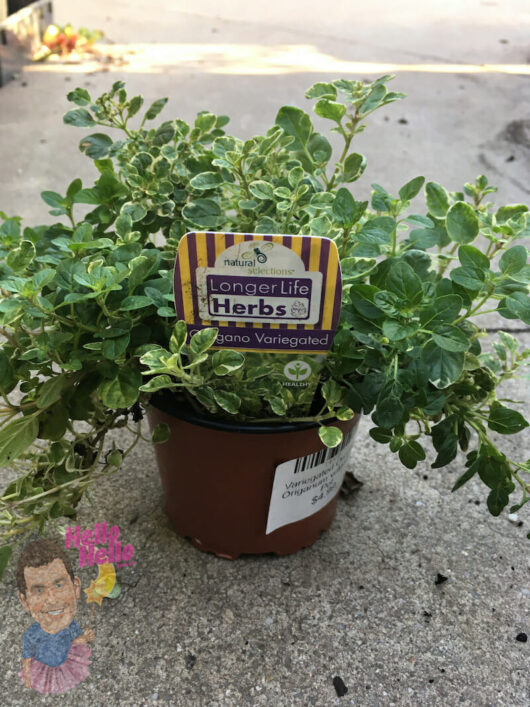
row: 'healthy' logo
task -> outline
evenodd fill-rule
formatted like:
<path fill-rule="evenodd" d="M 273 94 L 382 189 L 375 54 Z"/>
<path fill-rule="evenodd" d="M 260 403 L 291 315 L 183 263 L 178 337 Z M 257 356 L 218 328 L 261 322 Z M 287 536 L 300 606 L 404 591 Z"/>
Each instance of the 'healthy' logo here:
<path fill-rule="evenodd" d="M 288 363 L 284 368 L 284 374 L 289 380 L 296 381 L 301 381 L 305 380 L 309 377 L 311 373 L 311 369 L 310 365 L 300 360 L 296 360 Z"/>

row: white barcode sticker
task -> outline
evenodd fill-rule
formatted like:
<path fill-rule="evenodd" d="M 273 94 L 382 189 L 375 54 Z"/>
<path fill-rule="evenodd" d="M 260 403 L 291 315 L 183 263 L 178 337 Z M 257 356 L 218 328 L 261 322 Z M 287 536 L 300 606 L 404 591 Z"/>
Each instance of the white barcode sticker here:
<path fill-rule="evenodd" d="M 352 430 L 345 435 L 341 444 L 333 448 L 326 448 L 313 454 L 284 462 L 276 467 L 272 493 L 270 502 L 266 534 L 295 521 L 311 516 L 332 500 L 339 490 L 344 478 L 352 444 L 358 427 L 357 423 Z"/>

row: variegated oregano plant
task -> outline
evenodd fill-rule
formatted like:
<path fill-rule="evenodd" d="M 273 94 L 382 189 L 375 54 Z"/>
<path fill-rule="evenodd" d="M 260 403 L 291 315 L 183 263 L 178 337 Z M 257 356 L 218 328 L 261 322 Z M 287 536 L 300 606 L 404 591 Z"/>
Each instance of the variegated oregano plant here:
<path fill-rule="evenodd" d="M 0 466 L 10 467 L 12 479 L 0 498 L 0 573 L 10 558 L 12 544 L 65 518 L 75 518 L 77 505 L 94 482 L 116 471 L 142 436 L 142 415 L 153 393 L 167 389 L 204 414 L 244 422 L 313 420 L 320 424 L 321 439 L 330 447 L 340 442 L 341 431 L 328 422 L 362 412 L 372 421 L 371 437 L 389 447 L 409 469 L 425 459 L 424 443 L 430 440 L 436 453 L 433 467 L 448 465 L 462 449 L 468 456 L 455 490 L 476 476 L 486 485 L 489 512 L 498 516 L 517 490 L 514 511 L 530 499 L 529 462 L 510 459 L 499 449 L 490 432 L 512 435 L 528 426 L 524 417 L 496 392 L 500 383 L 517 374 L 528 355 L 510 334 L 501 332 L 490 351 L 482 352 L 483 332 L 475 317 L 493 310 L 509 321 L 530 323 L 527 252 L 519 240 L 530 235 L 530 219 L 525 204 L 495 207 L 487 200 L 495 190 L 483 175 L 454 193 L 418 175 L 393 194 L 374 183 L 370 202 L 356 199 L 353 185 L 365 171 L 365 156 L 352 151 L 352 142 L 373 112 L 404 96 L 387 90 L 388 75 L 370 83 L 345 80 L 314 84 L 305 95 L 342 143 L 337 152 L 325 134 L 316 131 L 308 114 L 297 107 L 282 106 L 266 134 L 245 140 L 224 133 L 229 118 L 202 111 L 191 125 L 173 118 L 151 127 L 168 99 L 156 100 L 142 115 L 143 97 L 128 97 L 122 81 L 95 100 L 81 87 L 67 96 L 77 106 L 63 117 L 66 124 L 91 129 L 78 145 L 98 170 L 96 182 L 88 188 L 75 178 L 63 194 L 48 190 L 41 194 L 55 220 L 52 224 L 23 228 L 21 218 L 0 213 L 0 396 Z M 316 235 L 333 239 L 339 248 L 343 279 L 342 315 L 331 352 L 326 361 L 311 417 L 302 417 L 288 388 L 282 386 L 273 355 L 259 357 L 229 350 L 212 350 L 217 330 L 203 329 L 187 343 L 185 323 L 176 321 L 172 291 L 172 270 L 180 237 L 194 230 Z M 108 442 L 108 433 L 115 428 L 130 428 L 134 437 L 126 450 Z M 159 425 L 151 441 L 165 441 L 169 430 Z"/>

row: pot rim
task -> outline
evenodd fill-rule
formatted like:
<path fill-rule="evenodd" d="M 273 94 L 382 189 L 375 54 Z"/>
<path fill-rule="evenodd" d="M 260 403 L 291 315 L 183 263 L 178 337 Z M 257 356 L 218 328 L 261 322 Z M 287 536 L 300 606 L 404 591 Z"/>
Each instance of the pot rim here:
<path fill-rule="evenodd" d="M 149 404 L 165 413 L 182 421 L 212 429 L 239 434 L 259 434 L 286 433 L 318 428 L 319 424 L 315 422 L 273 423 L 232 422 L 223 420 L 218 420 L 196 412 L 174 395 L 165 393 L 156 393 L 150 399 Z M 325 423 L 328 424 L 338 421 L 335 417 Z"/>

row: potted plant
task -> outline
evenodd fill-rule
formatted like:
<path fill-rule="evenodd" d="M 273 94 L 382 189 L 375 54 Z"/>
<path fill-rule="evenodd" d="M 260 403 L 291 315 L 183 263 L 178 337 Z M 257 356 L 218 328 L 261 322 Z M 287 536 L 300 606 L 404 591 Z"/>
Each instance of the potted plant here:
<path fill-rule="evenodd" d="M 273 450 L 292 427 L 307 437 L 295 456 L 311 454 L 322 445 L 340 445 L 343 430 L 362 412 L 372 420 L 371 437 L 389 447 L 409 469 L 425 458 L 424 441 L 430 439 L 436 452 L 435 468 L 449 464 L 460 449 L 467 452 L 466 469 L 455 484 L 457 489 L 476 474 L 488 488 L 488 511 L 500 515 L 513 491 L 520 492 L 512 511 L 529 500 L 528 463 L 508 460 L 489 433 L 515 434 L 528 425 L 522 415 L 497 396 L 497 384 L 514 375 L 527 357 L 510 334 L 501 332 L 492 352 L 482 352 L 483 332 L 474 317 L 493 310 L 507 319 L 530 322 L 526 249 L 513 242 L 530 232 L 527 205 L 495 206 L 485 200 L 495 191 L 483 175 L 454 193 L 419 176 L 405 183 L 396 196 L 375 183 L 370 202 L 355 199 L 349 186 L 365 172 L 366 158 L 350 149 L 370 114 L 404 95 L 387 90 L 388 75 L 369 83 L 345 80 L 314 84 L 305 95 L 344 143 L 336 158 L 328 137 L 315 131 L 308 114 L 296 107 L 283 106 L 267 134 L 244 141 L 223 132 L 229 118 L 202 111 L 191 127 L 178 118 L 150 127 L 168 99 L 156 100 L 137 121 L 144 99 L 128 96 L 122 81 L 94 101 L 85 89 L 77 88 L 67 96 L 77 106 L 63 117 L 66 124 L 93 129 L 78 145 L 100 173 L 93 186 L 86 188 L 75 178 L 64 193 L 42 192 L 56 223 L 21 230 L 21 218 L 1 214 L 0 387 L 1 391 L 0 466 L 10 466 L 17 474 L 0 499 L 4 566 L 12 543 L 62 517 L 74 517 L 82 495 L 105 474 L 114 473 L 142 435 L 142 414 L 154 401 L 152 442 L 172 445 L 167 419 L 175 416 L 215 428 L 236 425 L 235 445 L 258 426 L 291 426 L 264 446 Z M 273 355 L 262 357 L 215 347 L 216 329 L 205 328 L 186 341 L 186 325 L 175 316 L 172 287 L 173 268 L 179 242 L 188 231 L 313 235 L 335 241 L 342 267 L 342 311 L 333 346 L 322 367 L 313 410 L 300 416 L 294 396 L 278 382 Z M 127 450 L 107 441 L 111 430 L 133 426 L 134 438 Z M 176 462 L 181 477 L 198 477 L 195 458 Z M 202 495 L 219 505 L 220 485 L 214 491 L 202 482 Z M 193 443 L 208 447 L 204 426 Z M 249 469 L 244 482 L 252 489 L 254 480 Z M 426 206 L 416 206 L 424 189 Z"/>

